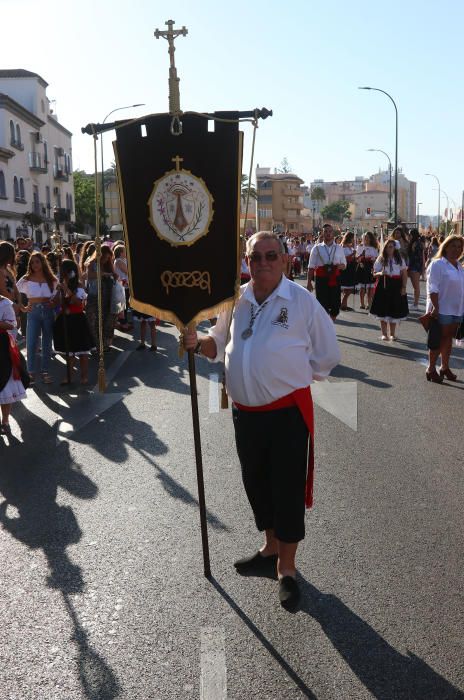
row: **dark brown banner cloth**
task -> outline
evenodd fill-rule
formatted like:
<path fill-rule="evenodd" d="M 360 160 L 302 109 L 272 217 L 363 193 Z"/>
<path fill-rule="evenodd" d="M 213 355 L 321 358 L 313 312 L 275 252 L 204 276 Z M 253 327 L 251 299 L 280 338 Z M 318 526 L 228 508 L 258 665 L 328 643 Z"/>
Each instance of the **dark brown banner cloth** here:
<path fill-rule="evenodd" d="M 175 137 L 170 130 L 172 118 L 169 114 L 151 116 L 117 128 L 114 146 L 116 158 L 121 205 L 127 248 L 131 298 L 131 305 L 137 310 L 175 323 L 179 328 L 215 315 L 219 310 L 232 304 L 239 287 L 239 212 L 241 191 L 242 135 L 238 128 L 238 122 L 224 123 L 188 113 L 181 116 L 183 133 Z M 214 116 L 234 120 L 238 119 L 238 112 L 216 112 Z M 208 131 L 208 124 L 214 125 L 214 131 Z"/>

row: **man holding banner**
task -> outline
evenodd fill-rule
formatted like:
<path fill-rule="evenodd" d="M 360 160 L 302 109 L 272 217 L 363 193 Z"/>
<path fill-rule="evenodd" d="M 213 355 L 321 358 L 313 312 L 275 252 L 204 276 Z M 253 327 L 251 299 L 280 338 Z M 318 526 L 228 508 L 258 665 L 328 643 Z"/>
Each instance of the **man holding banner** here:
<path fill-rule="evenodd" d="M 304 517 L 306 507 L 312 506 L 313 460 L 313 409 L 310 388 L 312 381 L 325 379 L 341 358 L 332 322 L 322 307 L 309 292 L 283 275 L 287 260 L 281 240 L 271 232 L 259 232 L 248 239 L 246 259 L 250 270 L 251 280 L 240 288 L 240 295 L 233 310 L 219 314 L 217 325 L 199 339 L 195 331 L 185 329 L 182 335 L 183 346 L 216 361 L 224 357 L 227 389 L 233 403 L 233 417 L 237 449 L 246 493 L 253 511 L 258 530 L 265 532 L 265 542 L 257 553 L 234 563 L 238 573 L 247 574 L 277 571 L 279 582 L 279 599 L 284 608 L 291 610 L 296 608 L 300 595 L 296 577 L 295 560 L 298 544 L 305 536 Z"/>

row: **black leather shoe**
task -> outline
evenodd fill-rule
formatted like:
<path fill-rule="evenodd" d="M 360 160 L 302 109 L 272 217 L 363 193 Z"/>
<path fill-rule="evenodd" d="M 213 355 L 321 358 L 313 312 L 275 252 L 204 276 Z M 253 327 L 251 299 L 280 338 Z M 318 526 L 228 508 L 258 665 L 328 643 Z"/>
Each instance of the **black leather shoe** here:
<path fill-rule="evenodd" d="M 300 590 L 297 582 L 292 576 L 284 576 L 279 581 L 279 599 L 282 606 L 289 611 L 294 611 L 299 603 L 300 597 Z"/>
<path fill-rule="evenodd" d="M 259 551 L 252 556 L 238 560 L 239 561 L 234 562 L 234 566 L 239 574 L 268 574 L 276 572 L 277 558 L 276 554 L 267 556 L 263 556 Z"/>

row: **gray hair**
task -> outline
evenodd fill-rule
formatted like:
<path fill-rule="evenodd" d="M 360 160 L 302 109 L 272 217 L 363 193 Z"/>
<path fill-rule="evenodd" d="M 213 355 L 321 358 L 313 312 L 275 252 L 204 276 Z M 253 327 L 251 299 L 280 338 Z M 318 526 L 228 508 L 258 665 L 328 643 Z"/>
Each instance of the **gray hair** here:
<path fill-rule="evenodd" d="M 246 253 L 248 257 L 251 254 L 257 241 L 262 240 L 274 240 L 278 243 L 281 255 L 285 253 L 285 247 L 282 240 L 276 233 L 269 231 L 259 231 L 251 236 L 246 243 Z"/>

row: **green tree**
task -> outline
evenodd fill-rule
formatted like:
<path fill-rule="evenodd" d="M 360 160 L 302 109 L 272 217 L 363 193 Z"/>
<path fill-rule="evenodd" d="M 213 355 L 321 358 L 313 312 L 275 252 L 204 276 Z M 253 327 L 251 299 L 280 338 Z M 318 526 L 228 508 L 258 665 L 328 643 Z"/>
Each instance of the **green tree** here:
<path fill-rule="evenodd" d="M 311 200 L 320 202 L 325 200 L 326 198 L 325 189 L 320 186 L 313 186 L 311 189 L 310 194 Z"/>
<path fill-rule="evenodd" d="M 276 171 L 283 174 L 291 173 L 291 167 L 286 156 L 285 156 L 281 162 L 280 168 Z"/>
<path fill-rule="evenodd" d="M 23 216 L 23 222 L 27 225 L 28 225 L 32 228 L 39 226 L 43 223 L 43 218 L 39 215 L 33 212 L 26 212 Z"/>
<path fill-rule="evenodd" d="M 257 193 L 255 187 L 253 183 L 251 183 L 249 188 L 249 184 L 248 176 L 242 173 L 241 178 L 241 200 L 246 204 L 248 193 L 248 187 L 249 189 L 249 194 L 250 199 L 257 199 Z"/>
<path fill-rule="evenodd" d="M 75 201 L 76 230 L 84 232 L 88 226 L 95 226 L 96 213 L 95 202 L 95 183 L 93 177 L 80 170 L 76 170 L 73 174 L 74 183 Z"/>
<path fill-rule="evenodd" d="M 345 200 L 339 200 L 324 207 L 321 212 L 321 216 L 325 219 L 333 221 L 342 223 L 344 219 L 351 219 L 351 213 L 349 210 L 350 203 Z"/>

